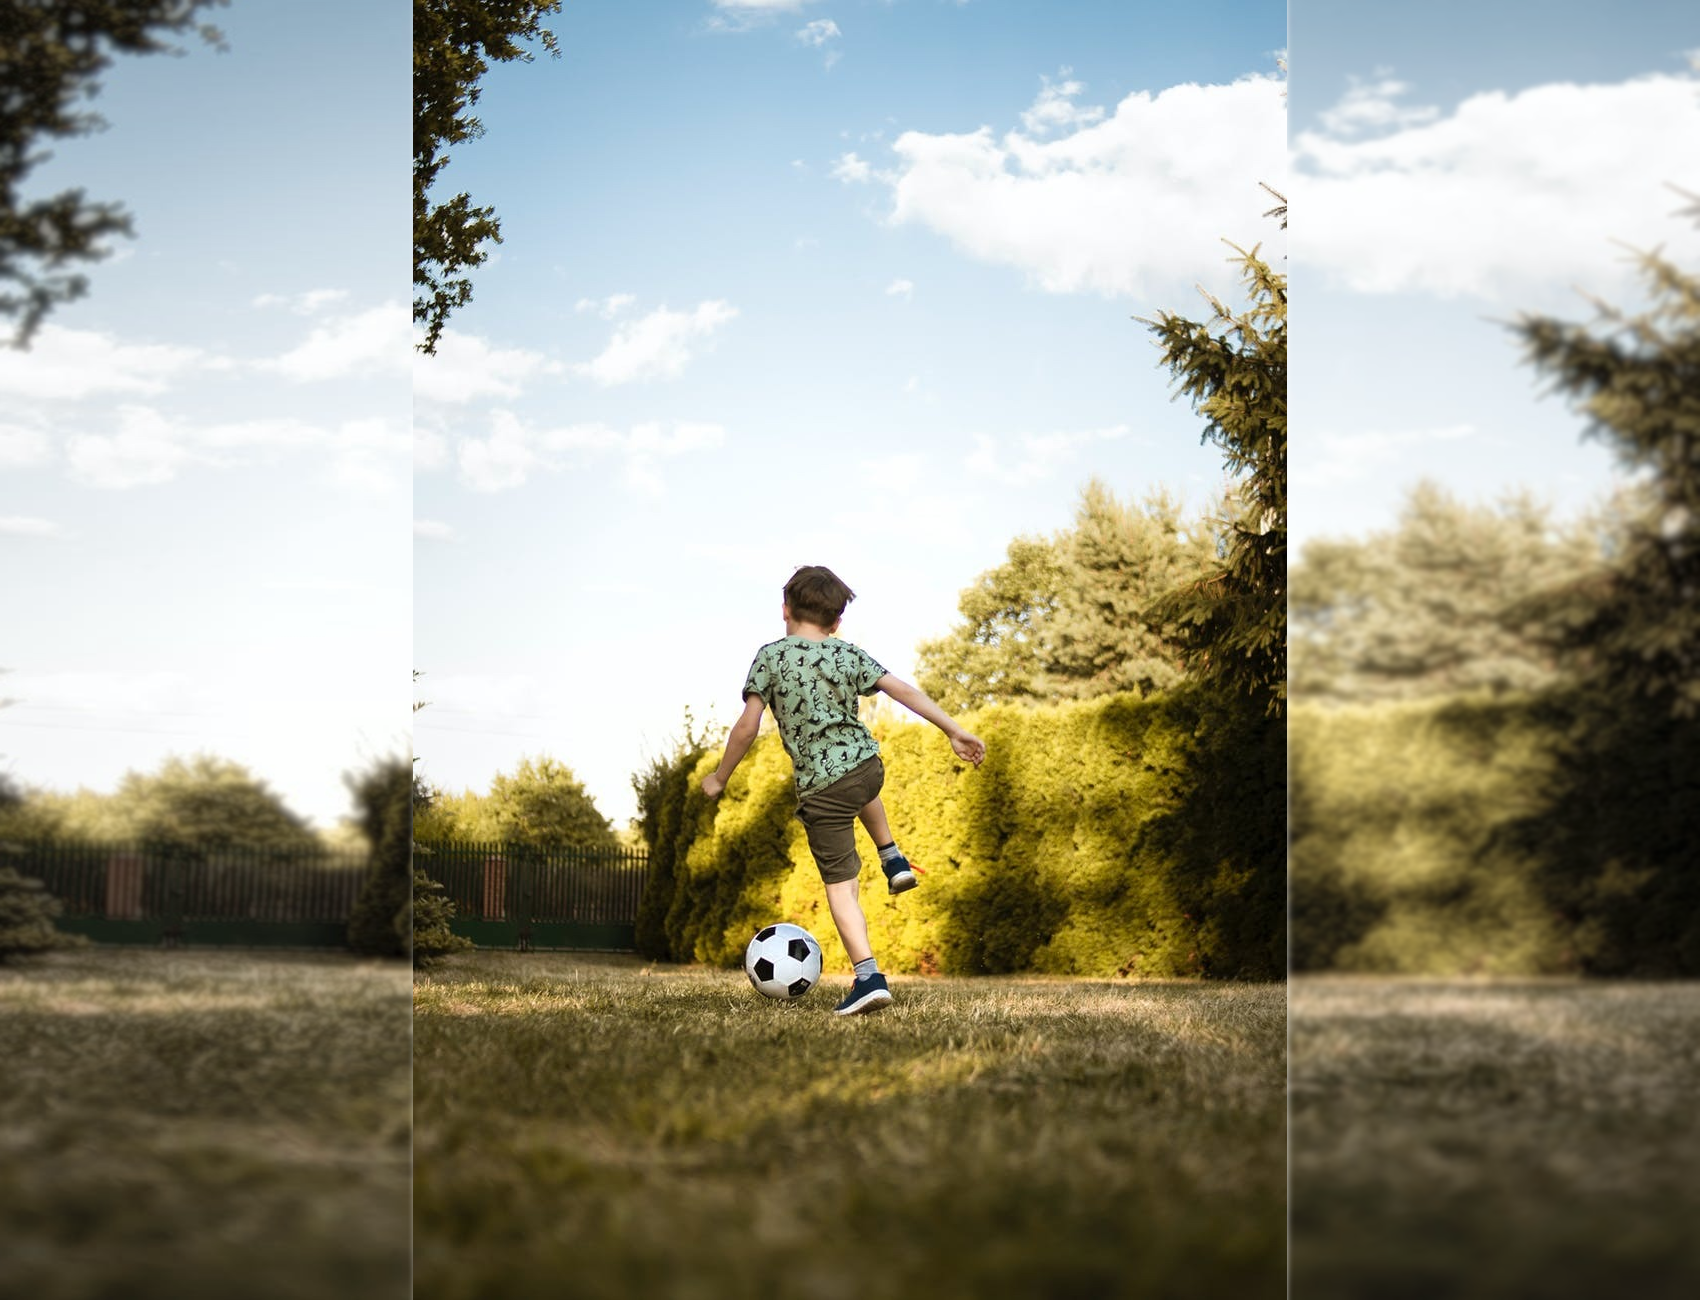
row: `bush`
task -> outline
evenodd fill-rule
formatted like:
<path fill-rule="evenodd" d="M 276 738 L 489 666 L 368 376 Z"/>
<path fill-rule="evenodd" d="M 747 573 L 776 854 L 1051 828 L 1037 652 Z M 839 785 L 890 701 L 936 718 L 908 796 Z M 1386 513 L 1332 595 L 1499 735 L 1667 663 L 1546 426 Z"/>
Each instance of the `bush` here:
<path fill-rule="evenodd" d="M 41 880 L 24 876 L 10 866 L 0 866 L 0 960 L 86 944 L 87 939 L 59 931 L 53 922 L 63 909 L 60 901 L 48 893 Z"/>
<path fill-rule="evenodd" d="M 973 974 L 1027 971 L 1094 976 L 1121 974 L 1280 978 L 1285 967 L 1282 724 L 1195 689 L 1146 699 L 1126 694 L 1046 707 L 994 706 L 963 718 L 987 742 L 988 758 L 978 771 L 959 764 L 942 736 L 927 723 L 882 721 L 874 725 L 888 772 L 883 797 L 898 843 L 923 872 L 921 889 L 889 900 L 876 873 L 864 895 L 874 950 L 888 970 Z M 754 930 L 772 920 L 794 920 L 826 940 L 829 969 L 846 968 L 801 826 L 795 819 L 791 766 L 775 734 L 760 736 L 718 803 L 703 796 L 698 783 L 719 759 L 709 752 L 653 776 L 657 817 L 643 820 L 652 869 L 640 919 L 640 944 L 649 955 L 733 966 Z"/>

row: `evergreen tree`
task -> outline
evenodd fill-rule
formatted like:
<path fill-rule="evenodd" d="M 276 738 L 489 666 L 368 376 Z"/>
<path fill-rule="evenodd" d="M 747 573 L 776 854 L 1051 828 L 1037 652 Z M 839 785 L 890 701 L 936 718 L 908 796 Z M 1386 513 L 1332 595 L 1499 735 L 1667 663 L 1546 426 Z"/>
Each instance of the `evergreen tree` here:
<path fill-rule="evenodd" d="M 412 956 L 415 967 L 425 967 L 439 957 L 472 947 L 470 941 L 452 932 L 451 923 L 456 913 L 455 905 L 442 884 L 430 875 L 425 864 L 430 851 L 417 843 L 420 822 L 429 811 L 433 798 L 432 791 L 415 776 L 411 794 L 415 842 L 412 847 L 414 856 L 413 881 L 410 915 Z"/>
<path fill-rule="evenodd" d="M 1606 521 L 1592 516 L 1558 527 L 1549 509 L 1527 494 L 1513 494 L 1494 505 L 1468 505 L 1434 483 L 1422 482 L 1409 491 L 1395 527 L 1360 538 L 1312 541 L 1291 574 L 1292 680 L 1296 697 L 1342 701 L 1419 698 L 1480 691 L 1495 694 L 1544 690 L 1560 683 L 1550 625 L 1538 615 L 1542 599 L 1603 565 Z"/>
<path fill-rule="evenodd" d="M 1162 490 L 1149 493 L 1141 506 L 1123 505 L 1101 481 L 1093 478 L 1082 491 L 1073 526 L 1047 538 L 1018 538 L 1009 545 L 1006 563 L 981 575 L 959 598 L 963 621 L 948 636 L 923 643 L 917 651 L 919 685 L 950 712 L 996 702 L 1043 702 L 1130 691 L 1146 694 L 1178 684 L 1182 672 L 1171 629 L 1149 626 L 1143 611 L 1155 596 L 1205 571 L 1214 553 L 1214 539 L 1203 519 L 1186 520 L 1178 501 Z"/>
<path fill-rule="evenodd" d="M 0 865 L 0 962 L 11 956 L 27 955 L 87 943 L 85 939 L 58 931 L 53 921 L 62 911 L 61 902 L 48 893 L 40 880 L 23 876 L 12 866 Z M 0 825 L 25 804 L 26 799 L 7 774 L 0 774 Z M 0 864 L 4 864 L 10 846 L 0 842 Z"/>
<path fill-rule="evenodd" d="M 40 145 L 89 133 L 105 125 L 100 117 L 78 105 L 97 94 L 98 79 L 118 53 L 138 55 L 173 50 L 167 37 L 193 30 L 212 43 L 221 42 L 216 29 L 197 21 L 198 11 L 225 0 L 80 0 L 76 3 L 14 2 L 6 4 L 0 26 L 0 229 L 0 314 L 17 320 L 12 346 L 25 347 L 45 316 L 57 305 L 77 299 L 87 292 L 87 277 L 71 268 L 106 257 L 110 238 L 132 234 L 130 218 L 116 202 L 90 200 L 80 188 L 27 200 L 20 192 L 34 166 L 49 156 Z"/>
<path fill-rule="evenodd" d="M 1653 506 L 1626 533 L 1608 576 L 1574 587 L 1560 606 L 1570 622 L 1567 640 L 1585 674 L 1658 704 L 1680 718 L 1700 714 L 1700 278 L 1655 252 L 1638 257 L 1651 302 L 1645 311 L 1633 315 L 1603 303 L 1592 327 L 1526 314 L 1515 327 L 1527 346 L 1527 358 L 1589 417 L 1588 434 L 1607 444 L 1627 471 L 1644 481 Z M 1700 219 L 1700 203 L 1690 213 Z"/>
<path fill-rule="evenodd" d="M 414 91 L 413 185 L 415 322 L 425 326 L 424 352 L 433 353 L 450 312 L 471 300 L 471 281 L 462 273 L 485 262 L 488 242 L 500 243 L 500 224 L 492 206 L 474 207 L 467 192 L 434 204 L 428 194 L 446 164 L 448 148 L 483 133 L 482 125 L 469 111 L 481 95 L 478 83 L 490 62 L 531 61 L 523 43 L 536 39 L 558 57 L 554 35 L 542 26 L 543 17 L 560 11 L 560 0 L 415 0 L 413 25 Z"/>
<path fill-rule="evenodd" d="M 372 849 L 368 878 L 352 910 L 348 926 L 348 945 L 363 956 L 396 957 L 408 955 L 414 921 L 411 913 L 414 882 L 411 847 L 411 809 L 413 777 L 411 760 L 387 759 L 359 777 L 346 778 L 356 802 L 358 822 Z"/>
<path fill-rule="evenodd" d="M 1221 521 L 1227 541 L 1224 557 L 1207 574 L 1157 599 L 1146 612 L 1155 625 L 1172 625 L 1188 670 L 1248 696 L 1274 714 L 1284 713 L 1286 690 L 1286 502 L 1287 496 L 1286 329 L 1287 281 L 1256 255 L 1235 247 L 1251 305 L 1238 316 L 1206 292 L 1212 315 L 1200 323 L 1164 311 L 1149 322 L 1179 391 L 1207 421 L 1203 438 L 1220 446 L 1239 493 L 1239 514 Z M 1285 203 L 1274 212 L 1285 218 Z"/>

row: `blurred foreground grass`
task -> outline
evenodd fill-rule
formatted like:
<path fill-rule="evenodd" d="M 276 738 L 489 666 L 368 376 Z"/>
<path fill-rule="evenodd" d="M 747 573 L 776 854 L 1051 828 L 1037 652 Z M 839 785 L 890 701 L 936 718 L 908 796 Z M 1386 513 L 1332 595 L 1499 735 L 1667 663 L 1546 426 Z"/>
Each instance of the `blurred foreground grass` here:
<path fill-rule="evenodd" d="M 634 959 L 482 953 L 453 958 L 416 983 L 416 1295 L 422 1300 L 591 1297 L 726 1298 L 767 1294 L 867 1300 L 877 1297 L 1280 1296 L 1284 1293 L 1284 986 L 1003 979 L 896 979 L 894 1006 L 872 1017 L 836 1018 L 831 1010 L 847 980 L 833 980 L 793 1006 L 765 1002 L 739 972 L 643 965 Z"/>
<path fill-rule="evenodd" d="M 215 950 L 170 951 L 99 947 L 51 954 L 0 969 L 0 1221 L 6 1224 L 0 1255 L 0 1294 L 59 1300 L 126 1297 L 401 1300 L 409 1285 L 409 972 L 404 965 L 364 963 L 343 955 Z"/>
<path fill-rule="evenodd" d="M 1371 1296 L 1384 1300 L 1540 1296 L 1545 1300 L 1622 1295 L 1651 1300 L 1700 1294 L 1700 984 L 1579 983 L 1574 981 L 1423 981 L 1309 977 L 1291 985 L 1292 1295 L 1308 1300 Z"/>

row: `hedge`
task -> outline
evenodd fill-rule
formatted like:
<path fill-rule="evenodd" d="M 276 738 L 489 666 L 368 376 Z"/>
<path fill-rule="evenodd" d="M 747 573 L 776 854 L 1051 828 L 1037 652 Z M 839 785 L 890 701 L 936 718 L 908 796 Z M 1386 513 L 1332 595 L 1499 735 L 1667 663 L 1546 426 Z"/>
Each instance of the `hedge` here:
<path fill-rule="evenodd" d="M 1292 967 L 1295 971 L 1506 975 L 1567 973 L 1664 976 L 1700 974 L 1700 861 L 1694 846 L 1700 816 L 1700 729 L 1621 701 L 1554 695 L 1537 698 L 1470 698 L 1346 708 L 1299 704 L 1289 714 Z"/>
<path fill-rule="evenodd" d="M 988 745 L 987 759 L 978 771 L 956 760 L 942 734 L 925 722 L 876 723 L 887 775 L 882 797 L 897 841 L 921 872 L 921 887 L 894 899 L 887 896 L 871 845 L 858 827 L 870 937 L 883 968 L 899 972 L 1000 973 L 1281 978 L 1285 970 L 1283 725 L 1196 690 L 1149 698 L 1121 695 L 1047 707 L 996 706 L 962 718 Z M 795 809 L 791 766 L 775 734 L 761 735 L 718 802 L 706 799 L 698 782 L 718 763 L 719 753 L 684 754 L 669 768 L 653 768 L 644 783 L 645 829 L 653 857 L 638 927 L 639 950 L 652 957 L 734 966 L 755 930 L 778 919 L 802 924 L 823 941 L 829 970 L 848 970 Z"/>

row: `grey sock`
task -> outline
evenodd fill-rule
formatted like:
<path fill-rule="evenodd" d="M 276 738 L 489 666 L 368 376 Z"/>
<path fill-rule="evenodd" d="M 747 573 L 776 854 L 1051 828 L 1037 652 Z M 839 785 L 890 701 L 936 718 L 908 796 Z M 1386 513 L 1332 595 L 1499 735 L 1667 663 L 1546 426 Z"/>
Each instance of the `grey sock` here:
<path fill-rule="evenodd" d="M 879 972 L 876 958 L 871 957 L 855 963 L 853 973 L 855 979 L 859 980 Z"/>
<path fill-rule="evenodd" d="M 877 849 L 881 863 L 886 863 L 903 856 L 896 844 L 893 842 Z"/>

